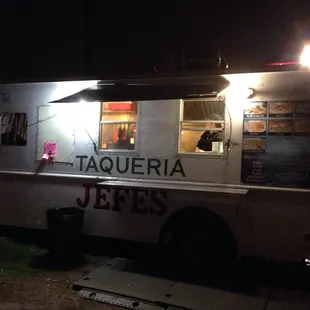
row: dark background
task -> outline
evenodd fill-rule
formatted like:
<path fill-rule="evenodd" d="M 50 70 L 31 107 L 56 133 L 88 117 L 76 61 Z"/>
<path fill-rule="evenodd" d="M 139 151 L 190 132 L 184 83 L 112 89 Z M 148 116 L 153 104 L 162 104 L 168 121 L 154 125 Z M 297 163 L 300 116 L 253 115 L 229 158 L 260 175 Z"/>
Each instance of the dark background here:
<path fill-rule="evenodd" d="M 127 75 L 153 73 L 154 64 L 160 72 L 179 71 L 183 60 L 192 57 L 213 57 L 219 48 L 227 59 L 231 69 L 254 69 L 262 67 L 267 61 L 294 60 L 310 34 L 310 1 L 293 0 L 245 1 L 134 1 L 79 0 L 72 1 L 2 0 L 0 6 L 0 29 L 1 33 L 0 52 L 0 80 L 41 78 L 46 79 L 62 79 L 94 77 L 114 77 L 120 75 Z"/>

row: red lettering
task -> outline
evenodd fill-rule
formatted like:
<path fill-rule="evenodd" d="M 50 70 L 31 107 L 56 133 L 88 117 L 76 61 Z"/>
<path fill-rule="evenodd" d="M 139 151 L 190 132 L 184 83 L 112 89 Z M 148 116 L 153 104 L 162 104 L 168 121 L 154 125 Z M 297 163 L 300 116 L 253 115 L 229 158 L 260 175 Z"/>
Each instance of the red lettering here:
<path fill-rule="evenodd" d="M 85 188 L 84 195 L 84 202 L 79 198 L 76 199 L 77 204 L 81 207 L 84 208 L 89 204 L 90 198 L 90 189 L 93 188 L 93 184 L 85 183 L 87 184 L 83 184 L 84 190 Z"/>
<path fill-rule="evenodd" d="M 95 184 L 96 192 L 96 201 L 94 205 L 93 204 L 93 208 L 97 209 L 110 210 L 110 203 L 105 201 L 107 200 L 107 194 L 104 192 L 101 191 L 107 191 L 105 192 L 109 193 L 111 192 L 110 188 L 104 188 L 100 185 Z M 102 200 L 107 203 L 102 204 L 101 205 L 101 200 Z"/>

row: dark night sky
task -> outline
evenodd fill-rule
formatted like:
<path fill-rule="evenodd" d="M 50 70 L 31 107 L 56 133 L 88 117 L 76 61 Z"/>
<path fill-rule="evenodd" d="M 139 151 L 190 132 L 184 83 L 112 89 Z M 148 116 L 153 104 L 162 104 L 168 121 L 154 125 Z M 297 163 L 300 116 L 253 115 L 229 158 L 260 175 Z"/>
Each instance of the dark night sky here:
<path fill-rule="evenodd" d="M 168 54 L 179 54 L 183 51 L 195 56 L 210 56 L 219 49 L 225 55 L 232 69 L 261 67 L 267 61 L 283 59 L 284 55 L 295 52 L 310 33 L 310 19 L 307 15 L 310 8 L 308 1 L 289 0 L 249 1 L 184 1 L 184 5 L 177 5 L 177 1 L 116 1 L 90 0 L 60 1 L 2 0 L 0 5 L 1 15 L 0 22 L 1 40 L 0 79 L 25 78 L 71 78 L 91 74 L 106 77 L 112 74 L 146 73 L 151 71 L 154 64 L 159 66 Z"/>

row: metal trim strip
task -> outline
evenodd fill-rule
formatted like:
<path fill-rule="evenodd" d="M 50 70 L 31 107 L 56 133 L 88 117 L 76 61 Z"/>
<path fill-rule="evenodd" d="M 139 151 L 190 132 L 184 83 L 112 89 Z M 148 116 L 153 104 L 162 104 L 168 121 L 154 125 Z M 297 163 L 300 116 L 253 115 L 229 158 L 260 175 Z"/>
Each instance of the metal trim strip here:
<path fill-rule="evenodd" d="M 140 182 L 144 184 L 144 187 L 158 186 L 158 184 L 162 184 L 163 188 L 169 188 L 167 187 L 178 189 L 187 187 L 194 191 L 196 190 L 195 187 L 200 188 L 204 188 L 208 191 L 226 193 L 242 193 L 246 194 L 251 190 L 255 190 L 276 191 L 287 192 L 310 193 L 310 189 L 292 188 L 275 187 L 265 186 L 258 186 L 239 184 L 232 184 L 210 183 L 203 182 L 185 181 L 175 181 L 157 180 L 129 178 L 122 178 L 112 177 L 81 174 L 57 173 L 38 173 L 27 171 L 18 171 L 0 170 L 0 175 L 14 175 L 39 177 L 64 178 L 70 179 L 71 178 L 84 180 L 86 179 L 95 181 L 99 184 L 105 181 L 106 183 L 111 181 L 118 182 L 122 182 L 127 186 L 131 183 Z M 238 190 L 244 190 L 239 192 Z M 230 191 L 223 191 L 228 190 Z"/>

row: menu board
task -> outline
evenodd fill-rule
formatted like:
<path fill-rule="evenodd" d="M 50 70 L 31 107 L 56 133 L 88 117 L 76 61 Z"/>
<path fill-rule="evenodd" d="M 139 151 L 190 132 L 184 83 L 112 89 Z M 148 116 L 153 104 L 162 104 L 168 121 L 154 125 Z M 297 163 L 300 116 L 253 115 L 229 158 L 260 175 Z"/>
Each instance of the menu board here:
<path fill-rule="evenodd" d="M 243 131 L 242 166 L 241 178 L 243 183 L 257 185 L 278 186 L 310 188 L 310 100 L 308 101 L 293 101 L 249 102 L 244 110 Z"/>

